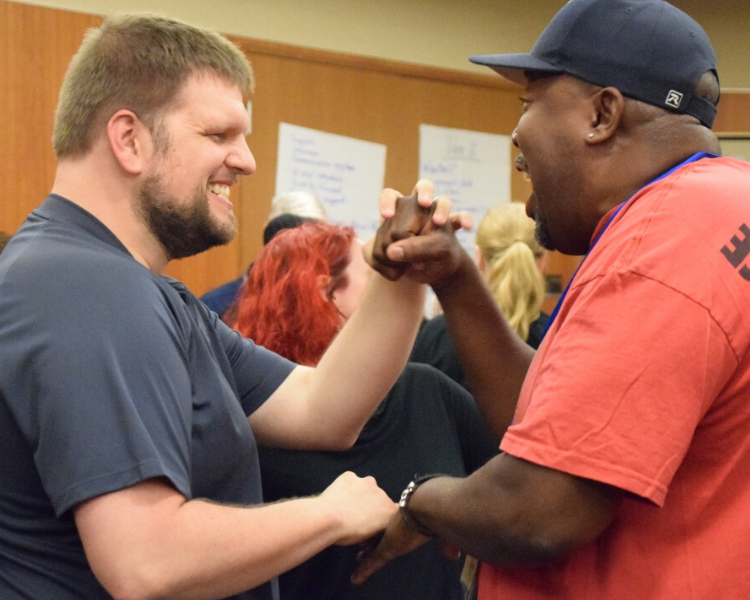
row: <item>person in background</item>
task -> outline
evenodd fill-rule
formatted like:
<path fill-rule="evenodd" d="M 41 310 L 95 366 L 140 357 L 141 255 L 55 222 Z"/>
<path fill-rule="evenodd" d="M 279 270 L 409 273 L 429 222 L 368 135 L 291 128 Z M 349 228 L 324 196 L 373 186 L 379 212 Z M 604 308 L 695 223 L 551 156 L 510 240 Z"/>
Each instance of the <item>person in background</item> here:
<path fill-rule="evenodd" d="M 263 246 L 267 245 L 274 237 L 282 231 L 295 228 L 305 223 L 314 221 L 316 219 L 301 216 L 290 213 L 283 213 L 268 221 L 263 231 Z"/>
<path fill-rule="evenodd" d="M 253 267 L 253 262 L 242 277 L 219 288 L 201 298 L 202 302 L 219 315 L 225 323 L 234 323 L 237 313 L 237 302 L 239 298 L 241 286 L 246 280 L 249 273 Z M 264 246 L 281 231 L 297 227 L 304 223 L 313 221 L 314 219 L 300 216 L 289 213 L 283 213 L 268 221 L 263 231 L 263 242 Z"/>
<path fill-rule="evenodd" d="M 416 473 L 450 473 L 460 477 L 474 471 L 498 453 L 498 442 L 483 421 L 469 393 L 428 365 L 409 364 L 366 425 L 352 448 L 335 452 L 280 449 L 261 444 L 259 451 L 264 496 L 267 501 L 318 494 L 341 473 L 350 470 L 362 476 L 371 474 L 395 502 L 400 495 L 404 480 Z M 362 257 L 361 245 L 351 228 L 319 222 L 282 232 L 264 248 L 242 290 L 237 330 L 257 343 L 300 364 L 316 365 L 361 300 L 364 283 L 372 271 Z M 462 562 L 446 558 L 435 540 L 390 565 L 360 587 L 349 582 L 356 565 L 357 548 L 328 548 L 280 577 L 281 600 L 461 600 L 463 593 L 460 581 Z"/>
<path fill-rule="evenodd" d="M 271 200 L 271 206 L 268 217 L 268 221 L 282 214 L 287 213 L 294 214 L 306 218 L 325 221 L 327 218 L 327 213 L 321 200 L 311 192 L 303 190 L 292 191 L 277 195 Z"/>
<path fill-rule="evenodd" d="M 316 219 L 323 220 L 327 218 L 325 209 L 321 201 L 312 193 L 305 191 L 293 191 L 273 197 L 271 207 L 263 233 L 263 241 L 264 245 L 279 231 L 285 228 L 294 227 L 306 220 Z M 239 277 L 207 292 L 200 297 L 201 301 L 222 318 L 233 303 L 237 298 L 241 286 L 247 278 L 247 274 L 252 267 L 252 262 L 247 270 Z M 302 219 L 296 220 L 295 217 Z"/>
<path fill-rule="evenodd" d="M 524 205 L 517 202 L 510 202 L 488 210 L 478 226 L 476 236 L 476 254 L 477 264 L 501 312 L 515 332 L 533 348 L 537 349 L 543 338 L 548 317 L 541 309 L 545 293 L 545 283 L 542 273 L 546 256 L 545 250 L 534 237 L 535 223 L 526 214 Z M 423 324 L 418 334 L 409 361 L 429 364 L 440 370 L 467 389 L 466 377 L 450 337 L 445 315 L 439 314 Z"/>

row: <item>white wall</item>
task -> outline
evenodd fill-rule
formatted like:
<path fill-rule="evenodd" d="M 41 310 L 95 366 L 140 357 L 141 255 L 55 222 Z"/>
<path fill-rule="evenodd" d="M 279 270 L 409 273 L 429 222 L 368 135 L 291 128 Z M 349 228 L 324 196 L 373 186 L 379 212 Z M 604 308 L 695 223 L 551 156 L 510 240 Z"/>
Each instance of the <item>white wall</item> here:
<path fill-rule="evenodd" d="M 470 54 L 528 51 L 548 21 L 563 4 L 563 0 L 127 0 L 43 0 L 29 3 L 103 15 L 123 10 L 154 11 L 230 34 L 335 51 L 446 68 L 487 73 L 487 69 L 470 64 L 467 59 Z M 713 42 L 719 57 L 719 72 L 723 88 L 750 88 L 750 3 L 746 0 L 672 0 L 674 4 L 686 11 L 705 28 Z"/>

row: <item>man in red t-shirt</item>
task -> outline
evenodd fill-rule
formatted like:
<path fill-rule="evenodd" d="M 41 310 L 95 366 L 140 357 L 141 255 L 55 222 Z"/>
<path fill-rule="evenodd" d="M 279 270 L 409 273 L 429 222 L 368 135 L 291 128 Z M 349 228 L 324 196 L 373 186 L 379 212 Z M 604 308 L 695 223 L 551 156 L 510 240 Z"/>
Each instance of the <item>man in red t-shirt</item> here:
<path fill-rule="evenodd" d="M 354 580 L 364 579 L 383 564 L 433 535 L 479 559 L 479 599 L 745 599 L 750 597 L 750 510 L 750 352 L 750 322 L 742 317 L 750 301 L 749 163 L 721 157 L 717 140 L 711 131 L 719 94 L 714 52 L 702 28 L 685 14 L 661 0 L 572 0 L 556 15 L 529 54 L 480 56 L 472 59 L 525 86 L 522 115 L 512 139 L 523 155 L 516 164 L 530 176 L 534 188 L 526 209 L 536 219 L 538 238 L 549 248 L 586 257 L 555 311 L 547 336 L 535 356 L 504 324 L 469 257 L 461 250 L 447 227 L 406 239 L 381 236 L 374 260 L 386 274 L 399 261 L 406 264 L 406 275 L 431 283 L 442 305 L 473 393 L 502 442 L 503 453 L 467 479 L 430 476 L 416 479 L 404 492 L 400 510 L 377 549 L 365 555 Z M 391 216 L 394 193 L 383 195 L 384 216 Z"/>

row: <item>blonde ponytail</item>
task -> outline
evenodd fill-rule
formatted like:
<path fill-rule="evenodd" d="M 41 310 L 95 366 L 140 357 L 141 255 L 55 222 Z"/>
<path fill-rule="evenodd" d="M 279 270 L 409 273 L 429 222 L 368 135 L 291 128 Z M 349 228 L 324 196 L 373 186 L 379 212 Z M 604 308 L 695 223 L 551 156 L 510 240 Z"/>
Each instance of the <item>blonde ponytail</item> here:
<path fill-rule="evenodd" d="M 476 243 L 486 264 L 484 271 L 485 279 L 503 315 L 514 330 L 525 342 L 528 338 L 530 324 L 539 317 L 545 293 L 544 279 L 537 266 L 536 259 L 544 254 L 544 250 L 534 239 L 534 222 L 527 216 L 523 204 L 512 202 L 489 210 L 480 223 L 476 235 Z"/>

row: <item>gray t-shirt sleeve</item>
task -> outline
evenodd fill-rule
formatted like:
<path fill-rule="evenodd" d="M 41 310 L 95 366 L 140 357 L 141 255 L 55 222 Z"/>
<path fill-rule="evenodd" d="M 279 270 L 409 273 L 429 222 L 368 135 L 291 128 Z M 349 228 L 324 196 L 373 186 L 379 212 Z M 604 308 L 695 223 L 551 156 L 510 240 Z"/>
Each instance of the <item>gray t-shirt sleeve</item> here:
<path fill-rule="evenodd" d="M 9 293 L 18 294 L 25 302 L 7 302 L 6 306 L 18 313 L 5 316 L 17 326 L 17 348 L 5 354 L 16 390 L 9 394 L 16 420 L 32 449 L 40 480 L 58 516 L 85 499 L 127 487 L 151 477 L 165 477 L 184 495 L 190 498 L 190 409 L 191 387 L 187 355 L 189 340 L 176 324 L 175 313 L 181 308 L 148 277 L 133 271 L 144 268 L 134 263 L 117 273 L 117 283 L 107 269 L 110 261 L 104 260 L 61 272 L 47 271 L 44 279 L 18 278 L 15 287 L 12 275 L 4 289 Z"/>
<path fill-rule="evenodd" d="M 237 391 L 245 414 L 249 416 L 265 402 L 283 382 L 297 365 L 275 353 L 255 344 L 252 340 L 244 338 L 236 331 L 230 328 L 219 319 L 216 314 L 211 312 L 214 330 L 229 361 L 237 387 Z"/>

